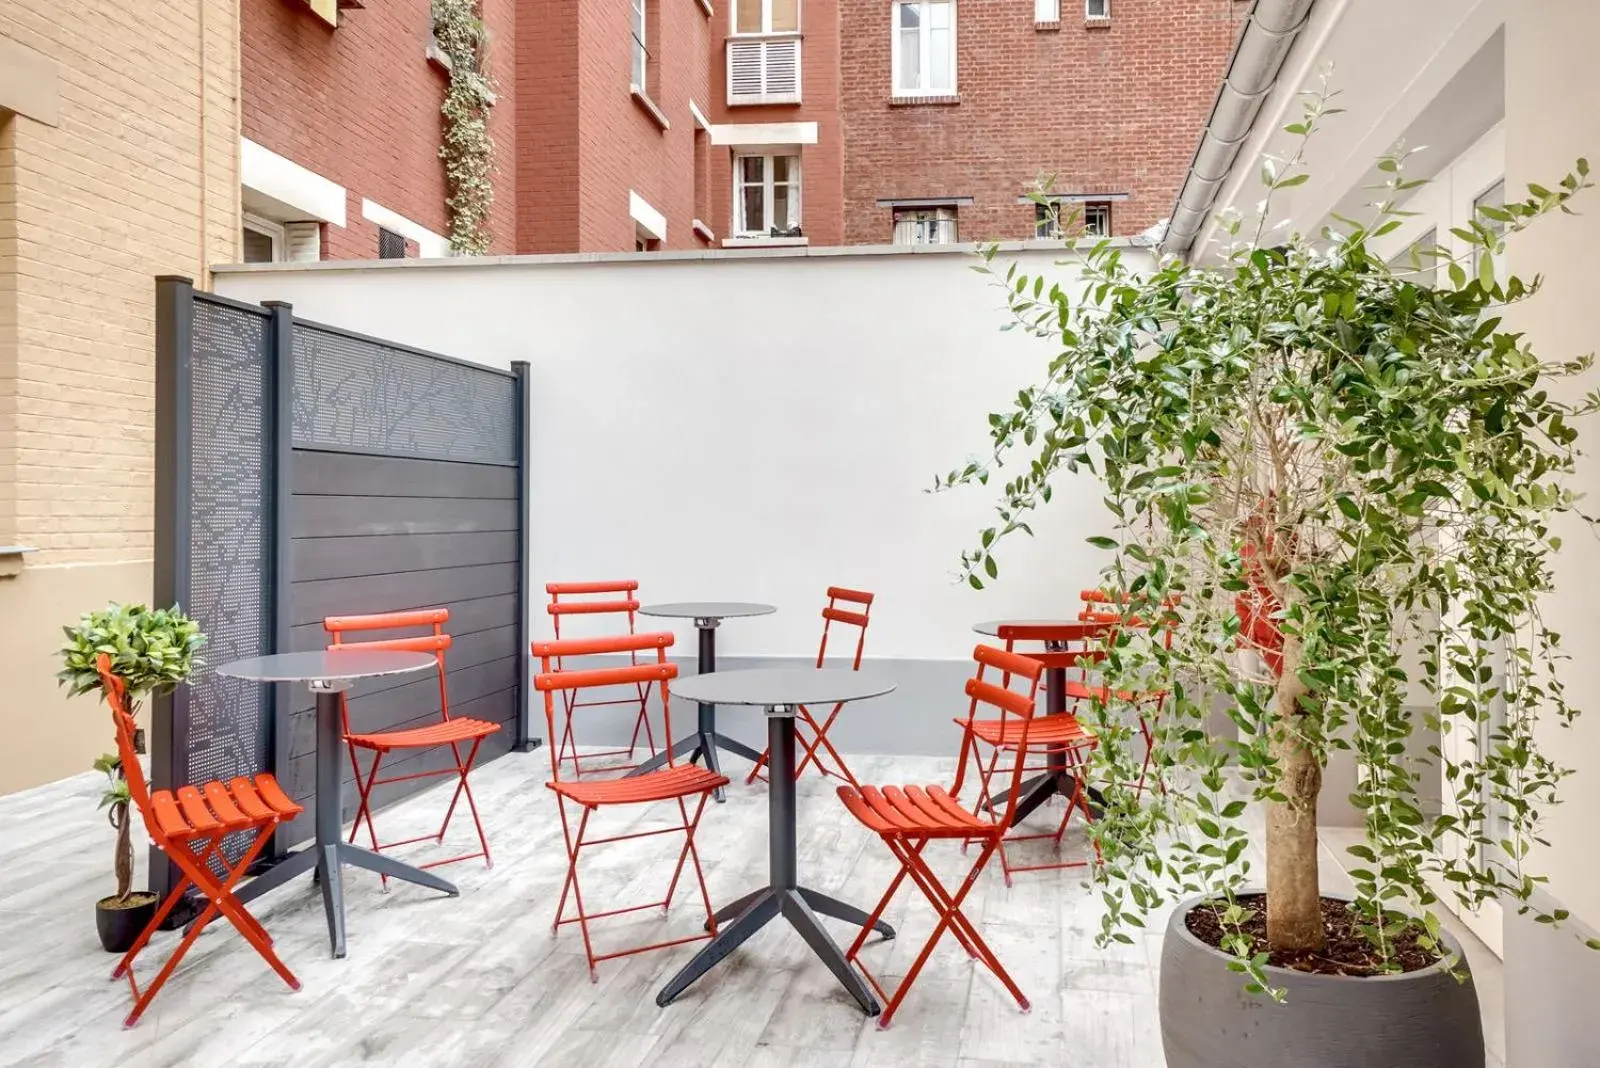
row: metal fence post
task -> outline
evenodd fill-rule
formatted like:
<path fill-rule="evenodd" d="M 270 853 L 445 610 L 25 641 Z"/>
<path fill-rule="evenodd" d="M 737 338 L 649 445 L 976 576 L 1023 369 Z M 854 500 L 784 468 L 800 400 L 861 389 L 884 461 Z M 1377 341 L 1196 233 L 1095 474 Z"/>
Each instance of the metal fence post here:
<path fill-rule="evenodd" d="M 192 279 L 170 274 L 156 277 L 155 428 L 155 506 L 153 604 L 162 607 L 176 604 L 189 608 L 191 540 L 189 458 L 192 440 L 190 387 L 194 315 L 194 292 Z M 152 698 L 150 713 L 150 780 L 156 788 L 169 788 L 187 779 L 188 694 L 182 686 L 173 693 Z M 166 855 L 151 847 L 149 877 L 152 891 L 165 896 L 178 877 Z"/>
<path fill-rule="evenodd" d="M 518 475 L 518 515 L 519 559 L 517 603 L 517 658 L 518 668 L 517 693 L 519 730 L 515 751 L 529 752 L 541 745 L 531 715 L 531 596 L 531 563 L 529 549 L 531 534 L 531 407 L 530 366 L 527 361 L 512 361 L 511 368 L 516 378 L 517 392 Z"/>
<path fill-rule="evenodd" d="M 263 531 L 268 540 L 265 556 L 270 560 L 271 619 L 270 653 L 291 652 L 292 592 L 291 520 L 292 496 L 293 335 L 294 323 L 292 304 L 265 300 L 261 305 L 270 311 L 268 350 L 269 391 L 266 421 L 272 459 L 270 482 L 263 490 L 271 496 L 268 512 L 270 523 Z M 288 766 L 293 693 L 289 685 L 273 684 L 270 700 L 263 707 L 271 709 L 269 736 L 270 772 L 279 777 Z M 276 833 L 271 844 L 269 859 L 277 859 L 286 850 L 283 833 Z"/>

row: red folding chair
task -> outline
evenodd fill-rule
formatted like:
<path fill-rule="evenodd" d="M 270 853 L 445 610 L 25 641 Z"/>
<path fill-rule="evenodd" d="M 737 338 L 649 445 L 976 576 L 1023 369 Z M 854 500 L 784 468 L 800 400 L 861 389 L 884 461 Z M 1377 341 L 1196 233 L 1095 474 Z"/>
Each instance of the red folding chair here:
<path fill-rule="evenodd" d="M 640 606 L 637 594 L 639 583 L 635 580 L 587 582 L 551 582 L 545 587 L 551 598 L 546 610 L 552 618 L 555 640 L 562 641 L 562 618 L 574 615 L 608 616 L 625 615 L 628 635 L 636 633 L 636 614 Z M 575 778 L 586 774 L 581 765 L 573 725 L 575 710 L 581 707 L 614 706 L 638 706 L 638 713 L 628 747 L 584 754 L 587 759 L 624 755 L 631 763 L 606 765 L 587 773 L 627 771 L 639 765 L 633 758 L 642 731 L 651 757 L 657 753 L 647 709 L 652 684 L 646 682 L 634 686 L 634 697 L 577 702 L 575 692 L 562 692 L 564 722 L 556 753 L 563 762 L 570 760 Z M 614 595 L 600 600 L 561 600 L 562 596 L 591 597 L 595 595 Z M 555 669 L 563 670 L 559 657 Z M 632 659 L 635 666 L 639 664 L 636 653 Z"/>
<path fill-rule="evenodd" d="M 1071 776 L 1074 785 L 1060 822 L 1053 832 L 1008 834 L 999 847 L 1003 876 L 1008 887 L 1015 872 L 1065 869 L 1087 866 L 1088 860 L 1067 860 L 1041 864 L 1013 865 L 1006 845 L 1049 838 L 1058 854 L 1073 811 L 1082 811 L 1086 820 L 1092 820 L 1085 779 L 1087 757 L 1098 742 L 1070 712 L 1033 716 L 1029 732 L 1030 746 L 1020 745 L 1015 725 L 1001 720 L 977 720 L 970 711 L 966 720 L 954 720 L 963 729 L 962 763 L 972 756 L 977 765 L 981 790 L 974 804 L 974 813 L 992 806 L 994 777 L 1014 770 L 1017 775 L 1064 772 Z M 1069 700 L 1077 687 L 1084 687 L 1088 669 L 1103 656 L 1092 641 L 1101 628 L 1082 625 L 1010 624 L 1000 626 L 997 635 L 1005 641 L 1005 651 L 1038 664 L 1042 672 L 1076 673 L 1078 678 L 1065 681 Z M 1018 643 L 1036 643 L 1046 648 L 1017 650 Z M 1028 763 L 1029 746 L 1038 756 L 1040 762 Z M 1014 761 L 1014 768 L 1002 768 L 1002 760 Z M 989 749 L 986 763 L 979 746 Z M 1014 806 L 1016 797 L 1009 797 L 1008 805 Z"/>
<path fill-rule="evenodd" d="M 1153 734 L 1168 695 L 1164 689 L 1140 693 L 1119 690 L 1118 699 L 1137 708 L 1138 723 L 1145 749 L 1139 776 L 1135 784 L 1136 799 L 1142 797 L 1153 758 L 1154 738 Z M 1105 624 L 1113 631 L 1118 627 L 1148 628 L 1148 622 L 1136 616 L 1124 618 L 1124 614 L 1115 610 L 1112 596 L 1103 590 L 1085 589 L 1080 594 L 1086 605 L 1079 613 L 1080 620 Z M 1110 692 L 1104 687 L 1092 687 L 1082 680 L 1068 684 L 1067 693 L 1069 700 L 1080 701 L 1098 698 L 1105 702 Z M 1166 648 L 1171 649 L 1177 620 L 1169 618 L 1160 622 Z M 1157 788 L 1165 795 L 1167 787 L 1158 768 L 1156 776 Z M 1176 607 L 1177 599 L 1171 598 L 1165 602 L 1167 608 Z"/>
<path fill-rule="evenodd" d="M 1000 850 L 1021 788 L 1023 761 L 1019 759 L 1011 773 L 1010 798 L 1003 813 L 969 812 L 958 801 L 966 771 L 967 740 L 949 793 L 939 786 L 915 787 L 840 786 L 837 793 L 851 814 L 883 840 L 901 866 L 846 954 L 885 1002 L 877 1023 L 880 1029 L 887 1028 L 939 940 L 949 930 L 963 949 L 995 975 L 1025 1013 L 1029 1002 L 960 907 L 991 857 Z M 1033 743 L 1029 732 L 1042 721 L 1033 716 L 1042 663 L 981 644 L 973 653 L 978 668 L 964 688 L 971 701 L 967 723 L 975 722 L 979 705 L 999 711 L 1003 731 L 1018 751 L 1025 754 Z M 931 935 L 892 994 L 886 990 L 859 957 L 866 940 L 896 892 L 908 877 L 927 899 L 939 917 Z M 940 881 L 922 854 L 926 845 L 934 839 L 981 843 L 980 851 L 970 870 L 953 893 Z M 1003 673 L 1000 685 L 984 679 L 987 667 Z M 1008 688 L 1013 676 L 1027 683 L 1024 693 Z"/>
<path fill-rule="evenodd" d="M 592 981 L 597 981 L 598 962 L 715 937 L 717 927 L 693 838 L 708 797 L 729 782 L 727 777 L 693 764 L 676 764 L 669 750 L 665 767 L 639 775 L 613 780 L 566 781 L 560 776 L 564 760 L 552 749 L 551 760 L 552 779 L 546 784 L 557 796 L 568 859 L 567 873 L 552 926 L 552 935 L 564 924 L 579 923 Z M 677 676 L 677 666 L 666 661 L 666 649 L 674 643 L 673 634 L 664 632 L 532 643 L 532 654 L 541 660 L 541 671 L 535 677 L 535 689 L 543 693 L 548 728 L 554 734 L 557 692 L 564 696 L 606 686 L 659 683 L 666 737 L 671 738 L 669 680 Z M 663 900 L 592 913 L 585 910 L 578 872 L 579 855 L 585 847 L 682 831 L 685 837 Z M 589 921 L 658 907 L 668 910 L 687 859 L 692 865 L 706 915 L 705 933 L 598 954 L 594 951 Z M 584 840 L 590 817 L 602 807 L 668 801 L 676 801 L 682 823 L 677 826 Z M 559 666 L 564 657 L 622 653 L 633 653 L 633 665 L 565 671 Z M 567 810 L 568 801 L 582 809 L 574 832 Z M 637 663 L 637 653 L 654 649 L 654 662 Z M 569 891 L 576 908 L 575 916 L 565 916 Z M 692 818 L 685 801 L 698 797 Z"/>
<path fill-rule="evenodd" d="M 855 786 L 856 780 L 827 736 L 845 703 L 837 703 L 820 725 L 806 706 L 797 706 L 796 737 L 802 752 L 795 769 L 796 780 L 813 759 L 822 775 L 836 775 Z M 824 624 L 816 665 L 822 669 L 826 659 L 831 625 L 836 623 L 857 628 L 857 636 L 851 669 L 859 670 L 863 654 L 865 635 L 874 594 L 841 587 L 829 587 L 827 592 L 829 601 L 822 611 Z M 747 777 L 747 784 L 755 781 L 769 762 L 770 749 L 764 751 Z M 836 773 L 826 766 L 817 752 L 819 747 L 825 749 L 839 769 Z M 841 602 L 860 606 L 859 611 L 839 607 Z"/>
<path fill-rule="evenodd" d="M 301 988 L 299 982 L 274 952 L 270 935 L 233 895 L 234 888 L 279 825 L 301 814 L 302 808 L 285 795 L 271 774 L 180 787 L 175 791 L 149 791 L 135 747 L 135 722 L 127 710 L 125 682 L 111 672 L 110 656 L 101 653 L 96 664 L 115 725 L 118 755 L 129 792 L 157 849 L 173 861 L 182 876 L 111 974 L 113 980 L 126 976 L 135 1003 L 123 1026 L 132 1028 L 207 925 L 219 915 L 224 915 L 293 991 Z M 150 984 L 141 991 L 132 967 L 137 957 L 189 887 L 196 887 L 208 901 Z M 221 848 L 225 838 L 234 834 L 252 835 L 242 853 L 230 864 Z"/>
<path fill-rule="evenodd" d="M 465 798 L 480 845 L 480 850 L 417 865 L 423 869 L 480 857 L 492 868 L 493 859 L 467 777 L 484 738 L 501 730 L 499 724 L 474 718 L 452 718 L 449 711 L 445 651 L 451 647 L 451 637 L 442 630 L 449 617 L 448 608 L 432 608 L 379 614 L 327 617 L 323 628 L 333 636 L 328 650 L 381 650 L 423 652 L 435 655 L 440 701 L 439 720 L 425 725 L 375 732 L 352 732 L 346 693 L 339 694 L 342 724 L 359 795 L 359 807 L 349 836 L 352 844 L 365 821 L 371 850 L 381 852 L 427 840 L 442 843 L 460 801 Z M 376 833 L 372 805 L 373 790 L 378 786 L 452 774 L 459 780 L 438 832 L 380 844 Z M 447 747 L 454 761 L 447 767 L 379 778 L 380 766 L 391 753 Z M 398 630 L 422 627 L 432 628 L 428 635 L 348 642 L 343 639 L 349 633 Z M 371 753 L 371 764 L 363 774 L 357 752 Z M 381 883 L 387 888 L 386 874 Z"/>

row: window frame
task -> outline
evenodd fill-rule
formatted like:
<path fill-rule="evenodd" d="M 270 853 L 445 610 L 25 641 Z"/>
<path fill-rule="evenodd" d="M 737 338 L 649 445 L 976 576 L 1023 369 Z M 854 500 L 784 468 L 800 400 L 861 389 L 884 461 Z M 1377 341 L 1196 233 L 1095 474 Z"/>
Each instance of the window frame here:
<path fill-rule="evenodd" d="M 245 211 L 241 216 L 241 235 L 240 256 L 243 263 L 243 230 L 249 230 L 266 237 L 271 241 L 271 259 L 262 262 L 276 263 L 287 262 L 287 235 L 285 227 L 280 223 Z"/>
<path fill-rule="evenodd" d="M 1062 225 L 1063 208 L 1068 208 L 1067 215 L 1076 214 L 1081 227 L 1077 235 L 1081 237 L 1112 237 L 1112 199 L 1068 199 L 1064 198 L 1043 203 L 1035 202 L 1034 240 L 1061 240 L 1065 235 Z M 1089 222 L 1091 212 L 1103 213 L 1105 227 L 1100 230 L 1090 229 Z"/>
<path fill-rule="evenodd" d="M 936 98 L 954 96 L 958 90 L 958 0 L 894 0 L 891 6 L 891 96 L 898 99 Z M 926 9 L 935 4 L 946 4 L 949 9 L 949 87 L 920 86 L 913 89 L 903 88 L 900 83 L 903 64 L 900 22 L 902 9 L 909 4 Z M 919 49 L 927 48 L 926 56 L 931 60 L 931 20 L 924 16 L 919 26 Z M 920 66 L 919 71 L 926 79 L 933 65 L 929 62 Z"/>
<path fill-rule="evenodd" d="M 1104 10 L 1098 14 L 1094 13 L 1091 8 L 1097 0 L 1084 0 L 1084 16 L 1086 21 L 1108 21 L 1111 17 L 1111 0 L 1098 0 Z"/>
<path fill-rule="evenodd" d="M 646 94 L 650 69 L 650 57 L 647 33 L 649 0 L 629 0 L 631 7 L 631 16 L 633 20 L 630 24 L 630 88 Z"/>
<path fill-rule="evenodd" d="M 729 0 L 730 17 L 729 32 L 731 37 L 740 38 L 754 38 L 796 35 L 800 34 L 803 26 L 803 14 L 804 0 L 795 0 L 796 13 L 794 29 L 779 30 L 772 28 L 772 9 L 774 0 L 759 0 L 761 7 L 761 29 L 741 31 L 738 27 L 738 0 Z"/>
<path fill-rule="evenodd" d="M 790 217 L 795 221 L 776 227 L 782 230 L 803 226 L 803 166 L 801 153 L 787 148 L 762 152 L 734 152 L 733 161 L 731 236 L 739 238 L 770 238 L 772 229 L 778 225 L 773 218 L 775 182 L 775 169 L 771 161 L 776 158 L 787 158 L 791 160 L 791 177 L 784 183 L 790 190 Z M 759 228 L 750 228 L 744 216 L 744 192 L 748 188 L 744 175 L 743 161 L 750 158 L 764 159 L 761 182 L 763 223 Z"/>
<path fill-rule="evenodd" d="M 959 209 L 957 204 L 948 204 L 899 207 L 891 208 L 891 244 L 902 247 L 950 245 L 959 243 Z M 913 224 L 915 233 L 925 232 L 937 236 L 944 232 L 943 224 L 949 222 L 950 240 L 915 240 L 903 242 L 898 239 L 902 221 Z M 931 218 L 898 218 L 903 214 L 908 216 L 927 215 Z"/>

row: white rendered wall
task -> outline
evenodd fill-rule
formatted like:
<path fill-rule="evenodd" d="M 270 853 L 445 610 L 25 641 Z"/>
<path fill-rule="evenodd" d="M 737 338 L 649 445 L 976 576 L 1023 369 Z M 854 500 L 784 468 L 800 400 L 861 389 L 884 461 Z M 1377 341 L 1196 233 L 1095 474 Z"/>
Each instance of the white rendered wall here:
<path fill-rule="evenodd" d="M 727 623 L 718 638 L 722 656 L 814 656 L 825 587 L 839 583 L 876 592 L 868 656 L 921 659 L 970 656 L 976 620 L 1075 612 L 1078 590 L 1095 579 L 1101 556 L 1083 540 L 1106 524 L 1094 483 L 1059 484 L 1053 504 L 1032 523 L 1038 538 L 1017 537 L 1003 552 L 1000 583 L 980 593 L 953 581 L 959 554 L 991 520 L 995 493 L 983 488 L 929 496 L 932 478 L 986 449 L 986 416 L 1039 376 L 1056 349 L 1019 331 L 1002 333 L 1004 295 L 971 270 L 971 255 L 848 255 L 687 259 L 629 256 L 591 263 L 528 258 L 479 264 L 274 268 L 219 273 L 217 291 L 240 299 L 290 301 L 298 315 L 499 367 L 521 358 L 532 365 L 534 628 L 546 634 L 542 589 L 545 581 L 637 577 L 646 601 L 720 599 L 770 601 L 777 615 Z M 1058 250 L 1018 252 L 1028 269 L 1068 278 Z"/>

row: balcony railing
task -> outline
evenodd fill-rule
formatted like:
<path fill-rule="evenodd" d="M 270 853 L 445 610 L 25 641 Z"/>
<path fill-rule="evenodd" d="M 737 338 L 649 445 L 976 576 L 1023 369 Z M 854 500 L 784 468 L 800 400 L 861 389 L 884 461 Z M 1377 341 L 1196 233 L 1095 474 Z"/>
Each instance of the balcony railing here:
<path fill-rule="evenodd" d="M 801 40 L 796 34 L 776 36 L 745 36 L 728 38 L 726 49 L 727 71 L 727 101 L 729 105 L 796 104 L 801 103 Z"/>

